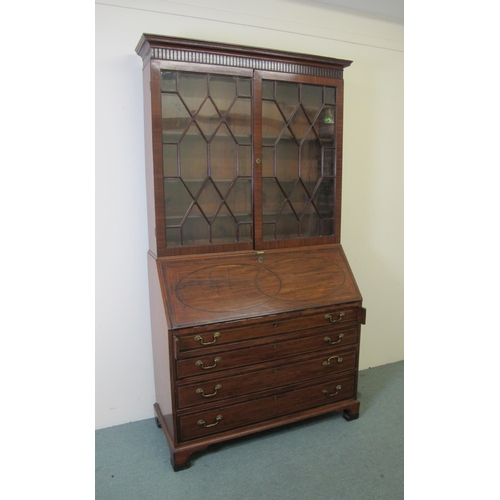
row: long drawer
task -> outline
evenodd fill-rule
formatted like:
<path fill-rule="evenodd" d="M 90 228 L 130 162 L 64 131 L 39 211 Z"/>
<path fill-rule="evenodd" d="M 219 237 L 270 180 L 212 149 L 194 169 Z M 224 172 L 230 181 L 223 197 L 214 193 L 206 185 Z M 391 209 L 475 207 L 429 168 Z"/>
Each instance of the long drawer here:
<path fill-rule="evenodd" d="M 178 408 L 182 409 L 197 405 L 221 402 L 229 398 L 233 398 L 304 381 L 332 374 L 356 369 L 357 349 L 345 351 L 335 351 L 335 355 L 331 357 L 331 353 L 316 353 L 312 356 L 293 357 L 274 363 L 268 363 L 256 365 L 254 371 L 228 376 L 220 376 L 207 380 L 177 386 L 177 400 Z"/>
<path fill-rule="evenodd" d="M 180 358 L 189 355 L 188 351 L 203 348 L 208 350 L 214 347 L 245 340 L 258 339 L 299 330 L 316 328 L 321 326 L 342 327 L 350 322 L 357 321 L 360 307 L 351 307 L 349 308 L 334 308 L 326 309 L 308 315 L 296 317 L 287 317 L 277 316 L 269 321 L 259 324 L 229 327 L 222 325 L 210 328 L 195 328 L 174 333 L 174 342 L 176 357 Z"/>
<path fill-rule="evenodd" d="M 300 387 L 254 400 L 228 406 L 206 410 L 179 417 L 180 440 L 185 441 L 206 436 L 249 425 L 316 407 L 326 405 L 353 397 L 355 384 L 355 374 L 344 376 L 336 375 L 322 379 L 314 384 Z"/>
<path fill-rule="evenodd" d="M 269 343 L 252 347 L 247 347 L 240 344 L 234 344 L 235 349 L 183 359 L 176 361 L 176 374 L 179 379 L 192 376 L 201 375 L 273 360 L 285 357 L 316 351 L 327 353 L 337 348 L 355 344 L 358 339 L 358 328 L 354 326 L 343 330 L 319 329 L 319 331 L 305 331 L 297 338 L 288 341 L 286 335 L 268 338 Z"/>

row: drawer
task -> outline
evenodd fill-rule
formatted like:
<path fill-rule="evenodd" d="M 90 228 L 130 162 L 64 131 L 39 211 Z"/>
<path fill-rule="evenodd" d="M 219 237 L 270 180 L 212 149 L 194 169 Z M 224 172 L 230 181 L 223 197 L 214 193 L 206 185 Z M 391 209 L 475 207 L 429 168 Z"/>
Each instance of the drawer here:
<path fill-rule="evenodd" d="M 296 387 L 289 391 L 278 393 L 250 401 L 233 405 L 196 412 L 179 418 L 180 440 L 184 441 L 199 438 L 250 425 L 271 419 L 316 407 L 330 404 L 354 397 L 355 379 L 355 374 L 348 376 L 332 376 L 321 380 L 312 385 Z"/>
<path fill-rule="evenodd" d="M 337 355 L 330 359 L 329 353 L 323 354 L 316 353 L 313 357 L 288 358 L 284 363 L 282 359 L 279 364 L 275 363 L 264 368 L 260 364 L 257 371 L 247 372 L 230 376 L 221 376 L 208 381 L 204 381 L 177 386 L 177 400 L 178 408 L 182 409 L 193 406 L 198 405 L 222 402 L 227 399 L 298 383 L 336 373 L 355 370 L 357 365 L 357 349 L 347 351 L 337 351 Z"/>
<path fill-rule="evenodd" d="M 176 357 L 180 358 L 188 351 L 198 349 L 214 350 L 219 346 L 235 342 L 261 338 L 306 329 L 310 329 L 325 326 L 329 326 L 333 328 L 343 328 L 346 323 L 358 321 L 359 306 L 348 308 L 337 308 L 325 309 L 310 315 L 293 317 L 274 316 L 271 320 L 253 325 L 229 327 L 222 325 L 218 328 L 196 328 L 184 333 L 174 333 L 174 341 Z"/>
<path fill-rule="evenodd" d="M 250 365 L 315 351 L 320 351 L 327 353 L 339 348 L 357 343 L 358 337 L 358 329 L 356 325 L 350 328 L 335 331 L 330 328 L 315 330 L 305 330 L 292 340 L 288 340 L 286 335 L 266 338 L 268 343 L 252 347 L 242 346 L 238 349 L 228 350 L 182 359 L 176 361 L 176 374 L 179 379 L 191 376 L 201 375 Z M 238 347 L 239 343 L 233 346 Z"/>

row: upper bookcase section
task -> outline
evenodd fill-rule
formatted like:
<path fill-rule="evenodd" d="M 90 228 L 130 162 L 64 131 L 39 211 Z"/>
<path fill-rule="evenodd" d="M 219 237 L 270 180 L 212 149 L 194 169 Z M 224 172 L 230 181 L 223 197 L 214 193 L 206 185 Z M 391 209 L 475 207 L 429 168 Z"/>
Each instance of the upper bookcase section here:
<path fill-rule="evenodd" d="M 245 46 L 226 44 L 150 34 L 143 34 L 136 48 L 137 53 L 143 60 L 145 65 L 151 59 L 184 62 L 196 64 L 207 64 L 288 73 L 341 79 L 343 75 L 343 69 L 349 66 L 353 61 L 312 55 Z"/>

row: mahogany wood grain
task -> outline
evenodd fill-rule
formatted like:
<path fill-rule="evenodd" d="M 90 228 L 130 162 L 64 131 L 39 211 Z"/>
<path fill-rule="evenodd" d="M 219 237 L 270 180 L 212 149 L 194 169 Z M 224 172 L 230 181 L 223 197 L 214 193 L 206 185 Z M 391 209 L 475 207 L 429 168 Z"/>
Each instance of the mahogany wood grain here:
<path fill-rule="evenodd" d="M 293 315 L 289 316 L 281 316 L 274 321 L 263 323 L 239 325 L 236 329 L 219 323 L 217 330 L 213 330 L 213 326 L 205 328 L 201 336 L 198 328 L 194 328 L 180 335 L 175 331 L 176 358 L 181 358 L 194 355 L 201 355 L 221 351 L 223 347 L 232 348 L 226 345 L 236 342 L 240 349 L 252 347 L 265 343 L 273 343 L 280 342 L 284 339 L 293 339 L 297 338 L 299 342 L 306 342 L 311 336 L 319 332 L 320 336 L 335 335 L 335 331 L 344 331 L 350 323 L 356 325 L 357 307 L 323 308 L 303 316 Z M 324 317 L 328 315 L 340 321 L 336 323 L 330 323 L 329 319 Z M 205 341 L 206 345 L 200 343 Z"/>
<path fill-rule="evenodd" d="M 272 395 L 247 402 L 199 412 L 180 417 L 181 439 L 183 441 L 206 436 L 214 433 L 223 432 L 233 428 L 268 420 L 288 414 L 318 406 L 327 405 L 337 401 L 353 397 L 354 383 L 354 374 L 346 378 L 336 375 L 310 386 L 296 388 L 285 392 L 279 392 Z M 333 396 L 329 396 L 322 391 L 326 391 L 330 394 L 337 394 Z M 223 419 L 216 421 L 219 414 Z M 199 420 L 203 420 L 206 424 L 201 424 Z M 341 389 L 337 389 L 340 384 Z M 217 421 L 217 425 L 212 425 Z"/>
<path fill-rule="evenodd" d="M 213 375 L 210 380 L 201 380 L 185 385 L 178 384 L 177 394 L 178 400 L 178 408 L 182 409 L 192 406 L 207 405 L 211 406 L 215 403 L 218 406 L 229 398 L 233 400 L 238 397 L 243 396 L 278 387 L 297 383 L 311 379 L 324 377 L 338 372 L 353 371 L 356 367 L 357 350 L 345 351 L 332 349 L 326 353 L 292 358 L 273 363 L 262 363 L 250 367 L 249 371 L 238 370 L 234 375 L 228 376 L 224 373 L 219 373 L 219 377 Z M 326 364 L 324 364 L 334 355 L 338 356 Z"/>
<path fill-rule="evenodd" d="M 149 264 L 156 401 L 154 409 L 169 446 L 172 466 L 176 471 L 188 467 L 192 454 L 214 444 L 332 412 L 342 412 L 347 421 L 359 417 L 357 390 L 361 324 L 365 324 L 366 314 L 356 281 L 340 243 L 344 82 L 343 71 L 352 61 L 314 55 L 156 35 L 144 34 L 135 49 L 143 61 L 147 195 L 148 201 Z M 233 237 L 221 233 L 205 242 L 193 229 L 186 238 L 179 232 L 169 241 L 173 231 L 182 226 L 203 192 L 201 188 L 188 204 L 172 195 L 163 183 L 185 182 L 181 172 L 190 165 L 177 149 L 177 172 L 164 174 L 163 127 L 175 129 L 176 112 L 162 114 L 162 92 L 175 94 L 180 104 L 184 89 L 161 86 L 162 71 L 187 72 L 208 75 L 226 75 L 218 80 L 252 82 L 252 156 L 251 160 L 252 206 L 249 210 L 247 189 L 231 192 L 236 183 L 223 195 L 203 201 L 207 214 L 217 214 L 229 196 L 242 198 L 231 202 L 235 214 L 253 215 L 251 241 L 231 242 Z M 333 194 L 330 189 L 319 201 L 335 200 L 325 213 L 316 208 L 322 231 L 311 232 L 281 233 L 281 240 L 264 241 L 264 199 L 262 166 L 263 144 L 263 79 L 294 84 L 297 89 L 310 85 L 323 86 L 320 109 L 314 119 L 307 118 L 311 131 L 322 110 L 335 108 L 335 126 L 322 122 L 323 133 L 336 133 L 333 145 L 322 146 L 334 159 L 334 171 L 319 175 L 335 181 Z M 194 138 L 188 134 L 191 126 L 201 128 L 195 108 L 184 112 L 184 148 L 190 151 L 189 162 L 203 151 L 208 177 L 212 174 L 210 137 L 203 135 L 206 147 L 190 150 Z M 217 177 L 227 183 L 234 181 L 234 158 L 218 155 Z M 317 157 L 304 148 L 298 161 L 316 168 Z M 249 113 L 235 112 L 231 119 L 248 124 Z M 206 115 L 221 123 L 229 119 L 216 106 L 216 114 Z M 211 99 L 210 76 L 201 99 Z M 270 126 L 277 128 L 280 118 L 269 117 Z M 307 187 L 311 204 L 316 192 Z M 266 233 L 266 239 L 276 237 L 278 231 Z M 175 220 L 164 207 L 173 207 Z M 237 148 L 242 146 L 231 130 Z M 248 169 L 242 178 L 251 178 Z M 321 158 L 319 168 L 326 168 Z M 209 227 L 215 219 L 206 220 Z M 300 175 L 292 174 L 301 183 Z"/>

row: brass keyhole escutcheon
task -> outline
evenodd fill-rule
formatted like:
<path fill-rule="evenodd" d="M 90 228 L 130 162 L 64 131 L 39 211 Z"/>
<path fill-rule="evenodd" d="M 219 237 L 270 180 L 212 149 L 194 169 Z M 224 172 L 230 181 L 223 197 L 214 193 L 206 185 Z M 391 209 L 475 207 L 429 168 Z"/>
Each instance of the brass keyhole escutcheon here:
<path fill-rule="evenodd" d="M 259 158 L 258 158 L 255 160 L 256 164 L 260 164 L 261 163 L 261 159 Z"/>
<path fill-rule="evenodd" d="M 264 257 L 260 256 L 258 258 L 259 263 L 263 263 L 264 261 Z"/>

